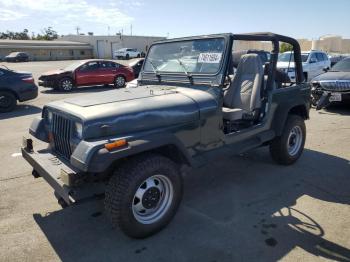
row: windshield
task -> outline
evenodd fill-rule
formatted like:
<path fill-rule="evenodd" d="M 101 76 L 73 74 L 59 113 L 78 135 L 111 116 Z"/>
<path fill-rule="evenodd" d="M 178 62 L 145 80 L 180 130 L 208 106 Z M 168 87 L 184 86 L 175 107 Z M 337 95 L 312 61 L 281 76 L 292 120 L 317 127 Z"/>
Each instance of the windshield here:
<path fill-rule="evenodd" d="M 350 72 L 350 58 L 345 58 L 347 59 L 344 59 L 340 61 L 333 66 L 330 71 L 335 71 Z"/>
<path fill-rule="evenodd" d="M 293 53 L 287 52 L 289 53 L 283 53 L 279 55 L 278 61 L 281 62 L 294 62 L 294 53 Z M 303 53 L 302 52 L 301 57 L 302 62 L 306 62 L 308 58 L 309 54 L 305 53 Z"/>
<path fill-rule="evenodd" d="M 77 61 L 79 62 L 74 62 L 76 63 L 71 64 L 64 68 L 65 71 L 72 71 L 76 69 L 78 67 L 84 63 L 81 61 Z"/>
<path fill-rule="evenodd" d="M 148 54 L 145 64 L 144 71 L 150 71 L 158 73 L 167 72 L 191 74 L 193 73 L 214 74 L 218 72 L 222 63 L 224 49 L 225 47 L 225 40 L 222 38 L 214 38 L 212 39 L 200 39 L 157 44 L 152 46 Z"/>

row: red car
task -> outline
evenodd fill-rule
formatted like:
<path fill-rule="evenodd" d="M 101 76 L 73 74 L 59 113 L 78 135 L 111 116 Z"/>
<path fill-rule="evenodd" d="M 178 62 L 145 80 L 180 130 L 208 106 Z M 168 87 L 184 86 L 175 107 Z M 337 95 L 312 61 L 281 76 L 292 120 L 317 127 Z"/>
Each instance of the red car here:
<path fill-rule="evenodd" d="M 118 88 L 124 87 L 126 83 L 134 79 L 133 69 L 109 60 L 92 59 L 90 60 L 84 60 L 72 64 L 63 69 L 55 70 L 44 73 L 39 78 L 39 86 L 48 87 L 64 91 L 71 91 L 75 87 L 80 86 L 103 85 L 108 85 L 112 84 Z"/>

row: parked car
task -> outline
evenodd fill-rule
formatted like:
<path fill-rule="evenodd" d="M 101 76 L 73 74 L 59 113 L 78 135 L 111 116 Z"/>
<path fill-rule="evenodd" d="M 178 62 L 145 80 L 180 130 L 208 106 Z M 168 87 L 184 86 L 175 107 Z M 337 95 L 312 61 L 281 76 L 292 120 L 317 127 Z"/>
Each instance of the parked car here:
<path fill-rule="evenodd" d="M 311 81 L 312 85 L 312 104 L 318 108 L 316 109 L 320 109 L 329 105 L 334 102 L 350 102 L 350 57 L 349 57 L 342 60 L 337 63 L 329 70 L 327 72 L 316 77 Z"/>
<path fill-rule="evenodd" d="M 80 86 L 103 85 L 107 85 L 112 84 L 118 88 L 124 87 L 126 83 L 134 79 L 133 69 L 109 60 L 91 59 L 89 60 L 83 60 L 72 64 L 63 69 L 49 71 L 43 74 L 39 78 L 39 86 L 52 88 L 63 91 L 70 91 L 74 88 Z"/>
<path fill-rule="evenodd" d="M 123 48 L 116 51 L 114 51 L 113 55 L 114 59 L 127 59 L 127 60 L 131 58 L 140 58 L 141 56 L 141 52 L 134 48 Z"/>
<path fill-rule="evenodd" d="M 139 58 L 141 59 L 136 59 L 131 62 L 130 62 L 128 66 L 132 68 L 134 73 L 135 78 L 138 78 L 140 72 L 142 68 L 142 66 L 144 62 L 144 58 Z"/>
<path fill-rule="evenodd" d="M 342 60 L 347 57 L 349 57 L 349 55 L 345 54 L 333 54 L 328 56 L 331 62 L 331 66 L 333 66 L 338 62 Z"/>
<path fill-rule="evenodd" d="M 301 52 L 301 56 L 303 68 L 303 72 L 305 80 L 308 81 L 318 75 L 322 73 L 324 69 L 328 69 L 331 67 L 331 63 L 326 53 L 321 51 L 313 50 L 308 52 Z M 289 51 L 283 53 L 279 55 L 278 63 L 277 64 L 277 68 L 284 71 L 288 74 L 292 81 L 295 81 L 295 69 L 293 61 L 293 52 Z"/>
<path fill-rule="evenodd" d="M 143 238 L 158 232 L 171 221 L 181 202 L 183 191 L 183 174 L 188 167 L 195 168 L 212 162 L 212 157 L 243 152 L 263 146 L 269 146 L 272 158 L 279 164 L 290 165 L 296 162 L 302 154 L 306 136 L 305 120 L 309 117 L 310 84 L 304 83 L 299 44 L 295 39 L 270 33 L 252 34 L 221 34 L 165 40 L 152 44 L 145 60 L 138 88 L 114 90 L 53 102 L 44 106 L 42 115 L 34 120 L 29 130 L 32 136 L 23 140 L 22 155 L 33 168 L 33 177 L 43 177 L 54 189 L 61 205 L 66 206 L 105 193 L 105 210 L 113 225 L 118 227 L 130 237 Z M 275 88 L 277 80 L 272 70 L 264 70 L 261 60 L 257 54 L 245 54 L 239 57 L 238 67 L 229 83 L 229 69 L 232 56 L 231 46 L 235 40 L 270 41 L 274 50 L 278 50 L 280 41 L 294 45 L 296 78 L 293 88 Z M 274 69 L 278 58 L 272 55 L 270 63 Z"/>
<path fill-rule="evenodd" d="M 4 57 L 6 58 L 4 60 L 7 62 L 28 62 L 29 60 L 29 55 L 27 53 L 23 52 L 13 52 L 8 55 Z"/>
<path fill-rule="evenodd" d="M 28 72 L 20 72 L 11 70 L 5 66 L 1 66 L 0 69 L 0 113 L 12 111 L 15 107 L 18 101 L 22 102 L 30 100 L 36 98 L 38 95 L 38 88 L 35 84 L 32 74 Z"/>

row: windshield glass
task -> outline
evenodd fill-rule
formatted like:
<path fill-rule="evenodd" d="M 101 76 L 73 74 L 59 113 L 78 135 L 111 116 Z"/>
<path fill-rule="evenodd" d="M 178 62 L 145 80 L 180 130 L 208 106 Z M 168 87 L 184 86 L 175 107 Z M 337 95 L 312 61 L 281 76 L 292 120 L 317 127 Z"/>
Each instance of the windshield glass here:
<path fill-rule="evenodd" d="M 199 39 L 158 44 L 151 47 L 146 60 L 144 70 L 160 73 L 164 72 L 183 73 L 189 74 L 192 73 L 214 74 L 218 72 L 222 63 L 224 49 L 225 47 L 225 40 L 222 38 L 216 38 L 212 39 Z"/>
<path fill-rule="evenodd" d="M 278 61 L 281 62 L 294 62 L 294 53 L 293 53 L 287 52 L 289 53 L 283 53 L 279 55 Z M 306 62 L 308 58 L 309 55 L 307 53 L 303 53 L 302 52 L 301 57 L 302 62 Z"/>
<path fill-rule="evenodd" d="M 77 61 L 79 62 L 76 62 L 72 64 L 71 64 L 64 68 L 64 70 L 69 71 L 75 70 L 76 68 L 83 64 L 83 62 L 81 61 Z"/>
<path fill-rule="evenodd" d="M 18 52 L 13 52 L 9 54 L 8 57 L 15 57 L 20 53 Z"/>
<path fill-rule="evenodd" d="M 331 69 L 331 71 L 335 71 L 350 72 L 350 58 L 346 58 L 348 59 L 344 59 L 335 64 Z"/>

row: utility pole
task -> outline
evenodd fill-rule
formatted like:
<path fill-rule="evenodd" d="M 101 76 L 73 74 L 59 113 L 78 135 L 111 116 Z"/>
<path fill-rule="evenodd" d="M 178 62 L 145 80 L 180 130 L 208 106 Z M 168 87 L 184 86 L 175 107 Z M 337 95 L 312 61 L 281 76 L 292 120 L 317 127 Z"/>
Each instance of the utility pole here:
<path fill-rule="evenodd" d="M 132 29 L 132 23 L 130 26 L 130 34 L 132 37 L 132 31 L 133 27 Z"/>
<path fill-rule="evenodd" d="M 108 26 L 108 36 L 110 36 L 110 26 Z"/>
<path fill-rule="evenodd" d="M 76 26 L 76 29 L 75 27 L 77 34 L 78 36 L 79 34 L 79 30 L 80 30 L 82 29 L 78 26 Z"/>

